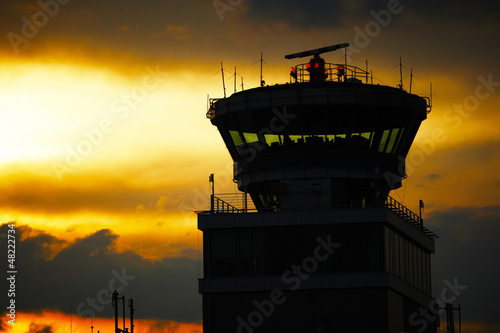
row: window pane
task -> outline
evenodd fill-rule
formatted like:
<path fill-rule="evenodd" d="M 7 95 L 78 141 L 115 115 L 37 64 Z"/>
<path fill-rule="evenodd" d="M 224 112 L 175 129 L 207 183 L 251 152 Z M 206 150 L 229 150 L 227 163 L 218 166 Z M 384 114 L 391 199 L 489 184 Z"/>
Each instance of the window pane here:
<path fill-rule="evenodd" d="M 243 133 L 245 139 L 247 143 L 256 142 L 258 141 L 258 137 L 256 133 Z"/>
<path fill-rule="evenodd" d="M 400 253 L 399 258 L 400 276 L 403 279 L 405 279 L 404 270 L 405 270 L 405 266 L 404 247 L 404 238 L 398 235 L 399 247 L 399 251 Z"/>
<path fill-rule="evenodd" d="M 386 227 L 384 227 L 384 232 L 385 236 L 384 239 L 385 249 L 384 253 L 385 261 L 385 271 L 387 272 L 391 272 L 391 265 L 390 250 L 391 252 L 390 243 L 390 230 Z"/>
<path fill-rule="evenodd" d="M 243 143 L 242 139 L 239 132 L 238 131 L 230 130 L 229 132 L 233 141 L 234 145 L 237 147 Z"/>
<path fill-rule="evenodd" d="M 385 151 L 386 153 L 390 153 L 391 152 L 397 137 L 399 130 L 398 128 L 394 128 L 396 129 L 392 129 L 387 146 Z"/>
<path fill-rule="evenodd" d="M 400 270 L 400 264 L 399 257 L 400 253 L 399 248 L 399 236 L 396 234 L 394 234 L 394 252 L 393 252 L 395 256 L 395 275 L 399 277 L 401 277 Z"/>
<path fill-rule="evenodd" d="M 380 142 L 379 148 L 379 152 L 383 152 L 386 145 L 387 139 L 389 135 L 390 130 L 384 130 L 381 141 Z"/>
<path fill-rule="evenodd" d="M 266 142 L 270 147 L 271 144 L 275 142 L 280 143 L 279 139 L 279 135 L 273 134 L 264 134 Z"/>
<path fill-rule="evenodd" d="M 396 144 L 394 145 L 393 152 L 395 152 L 398 147 L 404 132 L 405 128 L 403 126 L 399 132 L 399 133 Z"/>
<path fill-rule="evenodd" d="M 369 140 L 370 140 L 371 134 L 371 132 L 363 132 L 365 133 L 361 133 L 360 136 Z"/>

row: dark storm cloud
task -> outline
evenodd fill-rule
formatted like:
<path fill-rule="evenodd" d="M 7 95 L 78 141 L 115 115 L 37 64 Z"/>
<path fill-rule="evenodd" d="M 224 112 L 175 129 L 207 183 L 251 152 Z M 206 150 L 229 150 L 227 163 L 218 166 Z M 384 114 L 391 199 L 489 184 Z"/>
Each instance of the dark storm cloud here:
<path fill-rule="evenodd" d="M 260 22 L 284 22 L 288 23 L 295 28 L 328 27 L 340 27 L 343 22 L 345 13 L 344 6 L 345 2 L 337 1 L 307 1 L 296 0 L 292 1 L 284 0 L 269 1 L 261 0 L 247 1 L 249 11 L 248 18 Z"/>
<path fill-rule="evenodd" d="M 436 240 L 435 271 L 435 280 L 434 295 L 438 297 L 445 286 L 443 283 L 444 279 L 451 281 L 456 277 L 459 284 L 468 286 L 457 298 L 454 305 L 460 303 L 464 315 L 462 321 L 482 321 L 492 323 L 500 323 L 498 316 L 500 312 L 500 304 L 498 300 L 500 288 L 500 267 L 498 263 L 498 256 L 500 252 L 500 244 L 498 240 L 500 233 L 500 206 L 491 206 L 487 207 L 453 207 L 447 210 L 434 212 L 425 222 L 441 236 Z"/>
<path fill-rule="evenodd" d="M 191 36 L 191 31 L 198 31 L 199 38 L 205 38 L 207 29 L 205 27 L 208 21 L 216 22 L 216 14 L 212 12 L 211 3 L 192 0 L 182 1 L 154 1 L 140 2 L 127 0 L 123 1 L 67 1 L 63 4 L 59 4 L 56 0 L 27 0 L 19 1 L 7 0 L 0 5 L 0 20 L 2 21 L 0 45 L 4 47 L 4 51 L 13 49 L 11 41 L 7 35 L 12 32 L 30 43 L 19 43 L 19 48 L 29 46 L 23 49 L 23 53 L 42 51 L 44 45 L 53 43 L 64 44 L 91 45 L 96 48 L 108 48 L 120 51 L 152 56 L 165 55 L 165 50 L 174 51 L 178 53 L 182 50 L 172 48 L 183 45 L 177 34 L 166 34 L 163 41 L 154 41 L 153 37 L 166 32 L 175 32 L 182 28 L 189 27 L 190 31 L 184 31 L 182 36 Z M 38 25 L 32 26 L 38 20 Z"/>
<path fill-rule="evenodd" d="M 117 53 L 130 54 L 141 57 L 164 57 L 216 59 L 243 58 L 253 51 L 277 52 L 282 59 L 282 53 L 347 41 L 360 50 L 353 55 L 354 60 L 365 61 L 365 56 L 359 52 L 370 52 L 366 57 L 387 58 L 387 54 L 393 54 L 397 62 L 399 54 L 410 58 L 411 64 L 454 71 L 468 67 L 476 71 L 478 67 L 496 60 L 500 55 L 497 49 L 496 37 L 500 31 L 498 25 L 500 3 L 483 0 L 472 2 L 461 1 L 387 0 L 325 1 L 246 0 L 238 1 L 216 0 L 232 8 L 223 12 L 221 20 L 213 0 L 161 1 L 136 2 L 131 0 L 121 1 L 72 1 L 60 6 L 57 11 L 35 35 L 28 38 L 29 42 L 17 56 L 40 55 L 53 56 L 51 46 L 58 50 L 65 49 L 67 53 L 86 51 L 91 59 L 102 57 L 107 60 L 117 55 L 102 54 L 96 50 L 110 49 Z M 0 19 L 2 23 L 0 43 L 0 51 L 13 53 L 13 48 L 7 36 L 10 31 L 22 36 L 23 17 L 30 18 L 42 9 L 35 0 L 9 1 L 0 3 Z M 360 38 L 356 29 L 363 32 L 371 21 L 380 26 L 376 33 L 369 33 L 369 38 Z M 389 3 L 398 10 L 387 18 Z M 41 0 L 47 2 L 53 2 L 57 0 Z M 276 43 L 276 38 L 280 38 L 280 43 Z"/>
<path fill-rule="evenodd" d="M 500 6 L 499 2 L 493 2 L 488 0 L 468 1 L 461 0 L 461 1 L 446 0 L 440 1 L 436 1 L 414 0 L 410 2 L 410 0 L 401 0 L 401 3 L 406 3 L 423 17 L 431 18 L 432 20 L 439 19 L 444 22 L 458 20 L 465 24 L 474 22 L 476 23 L 483 22 L 487 19 L 499 16 L 498 10 Z"/>
<path fill-rule="evenodd" d="M 461 20 L 462 22 L 484 20 L 485 12 L 488 17 L 493 11 L 499 9 L 500 5 L 486 0 L 481 0 L 476 2 L 447 0 L 443 1 L 407 0 L 366 0 L 344 1 L 331 1 L 317 0 L 309 1 L 295 0 L 291 1 L 285 0 L 268 1 L 262 0 L 250 0 L 246 2 L 249 9 L 249 17 L 254 20 L 264 22 L 277 21 L 286 22 L 295 27 L 305 29 L 314 27 L 339 28 L 351 22 L 361 22 L 370 16 L 372 11 L 378 12 L 388 8 L 390 2 L 396 7 L 411 11 L 424 20 L 433 20 L 438 19 L 443 21 L 454 20 Z"/>
<path fill-rule="evenodd" d="M 125 295 L 127 299 L 133 298 L 136 310 L 136 318 L 141 319 L 155 318 L 160 319 L 167 319 L 185 322 L 195 322 L 201 320 L 201 299 L 197 292 L 197 261 L 189 258 L 166 258 L 156 261 L 147 260 L 130 251 L 117 253 L 112 245 L 119 236 L 108 230 L 102 230 L 77 240 L 56 254 L 52 259 L 48 259 L 48 248 L 61 241 L 43 232 L 31 230 L 28 226 L 20 226 L 16 231 L 17 243 L 16 267 L 18 271 L 16 283 L 16 298 L 17 311 L 28 312 L 38 312 L 44 309 L 58 310 L 67 313 L 71 311 L 83 317 L 112 317 L 113 311 L 109 298 L 109 293 L 116 289 L 121 296 Z M 7 234 L 7 225 L 1 225 L 0 234 Z M 2 290 L 8 290 L 5 278 L 1 283 Z M 0 246 L 6 254 L 6 242 L 2 240 Z"/>
<path fill-rule="evenodd" d="M 44 325 L 33 323 L 31 323 L 29 327 L 29 331 L 26 333 L 51 333 L 53 332 L 53 328 L 52 327 L 48 325 Z"/>

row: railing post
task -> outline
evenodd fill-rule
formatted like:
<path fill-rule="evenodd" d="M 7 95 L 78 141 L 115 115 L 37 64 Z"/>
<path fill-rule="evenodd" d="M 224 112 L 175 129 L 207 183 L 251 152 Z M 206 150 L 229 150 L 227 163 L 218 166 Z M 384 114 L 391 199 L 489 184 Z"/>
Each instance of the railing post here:
<path fill-rule="evenodd" d="M 244 212 L 247 213 L 247 193 L 246 188 L 245 186 L 244 199 Z"/>
<path fill-rule="evenodd" d="M 210 197 L 211 199 L 211 206 L 210 210 L 213 215 L 214 211 L 214 196 L 212 193 Z"/>

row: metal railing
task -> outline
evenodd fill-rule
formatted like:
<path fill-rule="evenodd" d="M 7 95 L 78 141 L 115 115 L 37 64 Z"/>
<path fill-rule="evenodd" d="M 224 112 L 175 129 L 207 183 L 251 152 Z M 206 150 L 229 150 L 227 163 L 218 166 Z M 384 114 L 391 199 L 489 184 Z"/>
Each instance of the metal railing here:
<path fill-rule="evenodd" d="M 246 213 L 253 213 L 258 212 L 252 201 L 248 199 L 248 194 L 244 193 L 227 193 L 223 194 L 211 195 L 211 207 L 209 211 L 197 212 L 203 214 L 223 214 Z M 389 209 L 401 218 L 405 222 L 418 229 L 426 235 L 432 238 L 439 238 L 436 234 L 423 226 L 423 220 L 421 217 L 393 198 L 388 196 L 384 204 L 380 205 L 364 205 L 338 206 L 320 207 L 325 210 L 342 209 L 355 209 L 385 207 Z M 269 212 L 294 210 L 291 208 L 287 209 L 270 209 Z M 296 207 L 295 210 L 300 210 L 300 207 Z M 316 209 L 320 209 L 318 206 Z"/>
<path fill-rule="evenodd" d="M 358 67 L 350 65 L 341 64 L 325 63 L 325 81 L 348 81 L 348 79 L 357 79 L 366 83 L 368 83 L 369 76 L 369 72 Z M 297 73 L 297 77 L 296 82 L 308 82 L 310 78 L 309 72 L 307 67 L 307 63 L 295 65 L 295 72 Z M 339 75 L 342 71 L 343 73 Z"/>
<path fill-rule="evenodd" d="M 432 238 L 440 238 L 435 233 L 426 228 L 423 224 L 423 220 L 421 217 L 393 198 L 388 196 L 386 201 L 385 206 L 398 215 L 402 220 L 411 225 L 421 230 L 423 233 Z"/>
<path fill-rule="evenodd" d="M 386 201 L 385 206 L 390 209 L 403 219 L 408 222 L 414 225 L 415 226 L 423 226 L 423 222 L 422 218 L 413 212 L 401 203 L 397 201 L 393 198 L 390 196 L 388 196 Z"/>
<path fill-rule="evenodd" d="M 248 212 L 248 194 L 242 193 L 227 193 L 223 194 L 211 195 L 211 208 L 210 213 L 244 213 Z M 250 210 L 256 210 L 252 203 L 251 203 Z"/>
<path fill-rule="evenodd" d="M 222 99 L 220 98 L 210 98 L 209 100 L 209 104 L 208 109 L 206 114 L 206 118 L 211 119 L 213 119 L 215 116 L 215 103 L 220 100 Z"/>

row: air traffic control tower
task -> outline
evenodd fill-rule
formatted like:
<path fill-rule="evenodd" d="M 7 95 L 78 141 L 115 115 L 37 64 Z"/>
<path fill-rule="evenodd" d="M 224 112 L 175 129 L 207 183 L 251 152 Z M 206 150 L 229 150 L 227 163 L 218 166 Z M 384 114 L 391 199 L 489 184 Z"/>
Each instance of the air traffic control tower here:
<path fill-rule="evenodd" d="M 235 93 L 229 97 L 211 100 L 207 116 L 219 131 L 234 162 L 234 179 L 240 191 L 238 203 L 212 193 L 210 210 L 198 212 L 198 227 L 203 233 L 204 273 L 198 284 L 203 298 L 203 333 L 251 333 L 396 332 L 435 332 L 434 324 L 413 326 L 412 315 L 431 303 L 431 256 L 434 252 L 434 234 L 424 226 L 421 218 L 389 196 L 391 190 L 400 187 L 405 174 L 404 161 L 420 125 L 431 108 L 426 99 L 399 88 L 369 84 L 367 71 L 345 64 L 327 64 L 319 55 L 325 52 L 345 48 L 348 43 L 289 55 L 288 59 L 311 56 L 310 62 L 292 67 L 290 83 L 259 87 Z"/>

